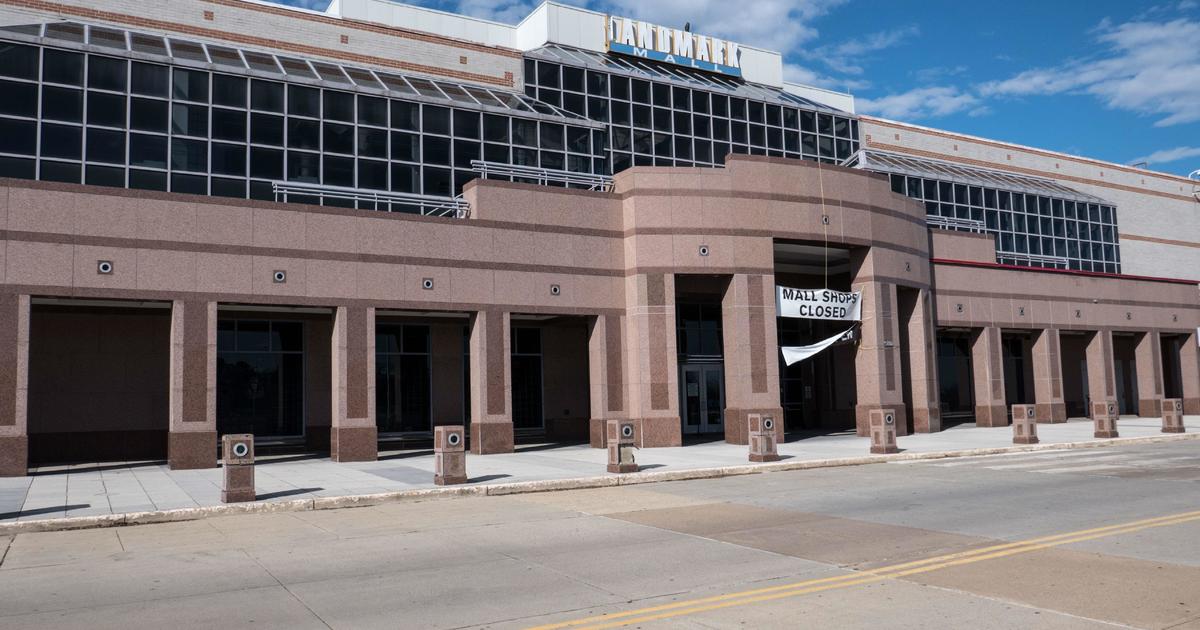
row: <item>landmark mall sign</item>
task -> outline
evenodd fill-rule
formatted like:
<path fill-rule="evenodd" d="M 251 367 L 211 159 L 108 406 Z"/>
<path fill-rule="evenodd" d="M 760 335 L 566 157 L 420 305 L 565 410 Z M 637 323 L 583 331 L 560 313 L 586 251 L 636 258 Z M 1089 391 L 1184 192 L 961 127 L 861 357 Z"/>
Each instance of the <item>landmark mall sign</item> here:
<path fill-rule="evenodd" d="M 611 52 L 649 59 L 737 77 L 742 77 L 740 46 L 736 43 L 713 37 L 693 34 L 686 28 L 676 29 L 609 15 L 607 22 L 607 38 L 608 48 Z"/>

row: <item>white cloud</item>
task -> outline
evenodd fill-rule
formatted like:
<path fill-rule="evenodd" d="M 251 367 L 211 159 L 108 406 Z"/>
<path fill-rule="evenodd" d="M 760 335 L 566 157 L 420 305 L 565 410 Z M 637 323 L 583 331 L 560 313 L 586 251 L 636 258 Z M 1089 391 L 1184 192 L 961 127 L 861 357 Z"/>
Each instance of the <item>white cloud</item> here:
<path fill-rule="evenodd" d="M 953 86 L 935 86 L 918 88 L 877 98 L 856 98 L 857 109 L 861 112 L 895 119 L 910 120 L 944 116 L 961 113 L 972 115 L 981 115 L 987 112 L 980 98 Z"/>
<path fill-rule="evenodd" d="M 1154 125 L 1165 126 L 1200 121 L 1200 45 L 1200 22 L 1181 18 L 1167 22 L 1130 22 L 1114 26 L 1103 22 L 1098 29 L 1097 40 L 1108 48 L 1104 54 L 1088 59 L 1073 60 L 1057 66 L 1027 70 L 1005 80 L 986 83 L 979 87 L 983 96 L 1026 96 L 1083 93 L 1097 97 L 1110 107 L 1160 117 Z"/>
<path fill-rule="evenodd" d="M 1183 146 L 1174 148 L 1156 151 L 1145 156 L 1139 157 L 1130 162 L 1135 164 L 1144 162 L 1148 164 L 1161 164 L 1170 163 L 1190 158 L 1200 157 L 1200 147 L 1194 147 Z"/>
<path fill-rule="evenodd" d="M 919 35 L 920 31 L 914 24 L 900 28 L 868 34 L 864 37 L 847 40 L 840 43 L 818 47 L 804 56 L 820 60 L 836 72 L 857 75 L 863 73 L 862 57 L 893 47 L 911 37 Z"/>

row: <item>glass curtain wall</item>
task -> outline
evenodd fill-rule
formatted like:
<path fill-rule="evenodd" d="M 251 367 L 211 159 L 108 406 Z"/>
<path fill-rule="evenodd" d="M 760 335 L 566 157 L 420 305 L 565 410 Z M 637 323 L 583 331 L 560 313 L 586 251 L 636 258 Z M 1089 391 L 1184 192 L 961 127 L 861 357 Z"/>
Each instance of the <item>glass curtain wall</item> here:
<path fill-rule="evenodd" d="M 1005 264 L 1110 273 L 1121 273 L 1121 263 L 1118 243 L 1116 210 L 1114 206 L 931 179 L 890 174 L 892 190 L 924 203 L 928 215 L 981 221 L 985 232 L 995 236 L 998 262 Z M 1062 260 L 1042 260 L 1028 256 L 1057 258 Z"/>
<path fill-rule="evenodd" d="M 379 433 L 428 432 L 432 430 L 432 373 L 430 342 L 430 327 L 426 325 L 394 324 L 378 324 L 376 331 L 376 418 Z"/>

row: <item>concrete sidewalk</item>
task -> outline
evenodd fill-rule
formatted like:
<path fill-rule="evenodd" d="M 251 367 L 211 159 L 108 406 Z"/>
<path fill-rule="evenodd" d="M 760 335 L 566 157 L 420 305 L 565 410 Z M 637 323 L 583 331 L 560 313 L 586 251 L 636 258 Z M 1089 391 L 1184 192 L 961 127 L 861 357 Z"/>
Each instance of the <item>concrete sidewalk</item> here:
<path fill-rule="evenodd" d="M 175 510 L 220 505 L 221 469 L 171 471 L 164 462 L 110 462 L 36 468 L 25 478 L 0 478 L 0 524 L 58 518 Z M 433 455 L 431 450 L 381 452 L 379 461 L 363 463 L 335 463 L 325 456 L 284 456 L 260 458 L 256 473 L 259 502 L 275 502 L 433 489 Z M 468 472 L 472 486 L 585 478 L 605 475 L 606 451 L 585 446 L 532 445 L 518 447 L 517 453 L 468 457 Z M 638 450 L 637 459 L 643 471 L 662 472 L 749 466 L 746 447 L 718 441 L 681 447 Z M 967 423 L 936 433 L 901 437 L 898 443 L 905 454 L 934 454 L 1011 447 L 1012 428 L 979 428 Z M 794 439 L 778 446 L 786 464 L 827 462 L 831 465 L 846 465 L 844 460 L 868 456 L 869 440 L 847 432 Z M 1093 442 L 1091 421 L 1074 420 L 1066 424 L 1038 425 L 1042 445 Z M 1160 433 L 1160 420 L 1127 417 L 1119 421 L 1120 438 L 1170 437 Z M 1185 417 L 1188 433 L 1200 432 L 1200 416 Z"/>

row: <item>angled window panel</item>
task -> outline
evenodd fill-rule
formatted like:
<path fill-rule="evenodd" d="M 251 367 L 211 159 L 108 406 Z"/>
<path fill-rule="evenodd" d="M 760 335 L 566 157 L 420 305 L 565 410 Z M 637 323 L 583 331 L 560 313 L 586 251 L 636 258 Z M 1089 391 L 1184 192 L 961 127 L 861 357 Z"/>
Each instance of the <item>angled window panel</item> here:
<path fill-rule="evenodd" d="M 90 26 L 89 32 L 88 42 L 92 45 L 121 50 L 128 50 L 128 45 L 126 39 L 126 32 L 117 30 L 94 26 Z"/>
<path fill-rule="evenodd" d="M 366 70 L 356 68 L 344 67 L 342 68 L 355 84 L 364 87 L 374 88 L 378 89 L 384 86 L 379 81 L 373 74 Z"/>
<path fill-rule="evenodd" d="M 262 72 L 268 72 L 278 74 L 282 72 L 274 56 L 266 54 L 250 51 L 242 51 L 245 59 L 250 69 Z"/>
<path fill-rule="evenodd" d="M 310 62 L 312 67 L 317 73 L 322 80 L 348 85 L 352 83 L 340 67 L 334 65 L 313 61 Z"/>
<path fill-rule="evenodd" d="M 318 78 L 306 61 L 294 58 L 277 56 L 276 57 L 284 71 L 287 75 L 292 76 L 313 79 Z"/>
<path fill-rule="evenodd" d="M 176 58 L 209 63 L 209 60 L 202 45 L 193 42 L 171 38 L 170 43 L 171 55 Z"/>
<path fill-rule="evenodd" d="M 408 77 L 408 81 L 419 95 L 445 100 L 449 100 L 447 96 L 440 91 L 433 82 L 425 79 L 416 78 L 412 77 Z"/>
<path fill-rule="evenodd" d="M 71 22 L 65 22 L 61 23 L 51 23 L 46 25 L 45 37 L 49 38 L 78 43 L 83 43 L 85 34 L 84 25 Z"/>
<path fill-rule="evenodd" d="M 380 72 L 376 72 L 375 74 L 388 90 L 405 95 L 414 95 L 418 92 L 408 83 L 404 77 L 396 75 Z"/>
<path fill-rule="evenodd" d="M 246 64 L 240 55 L 238 50 L 234 49 L 211 45 L 207 45 L 207 49 L 213 63 L 221 66 L 245 69 Z"/>

